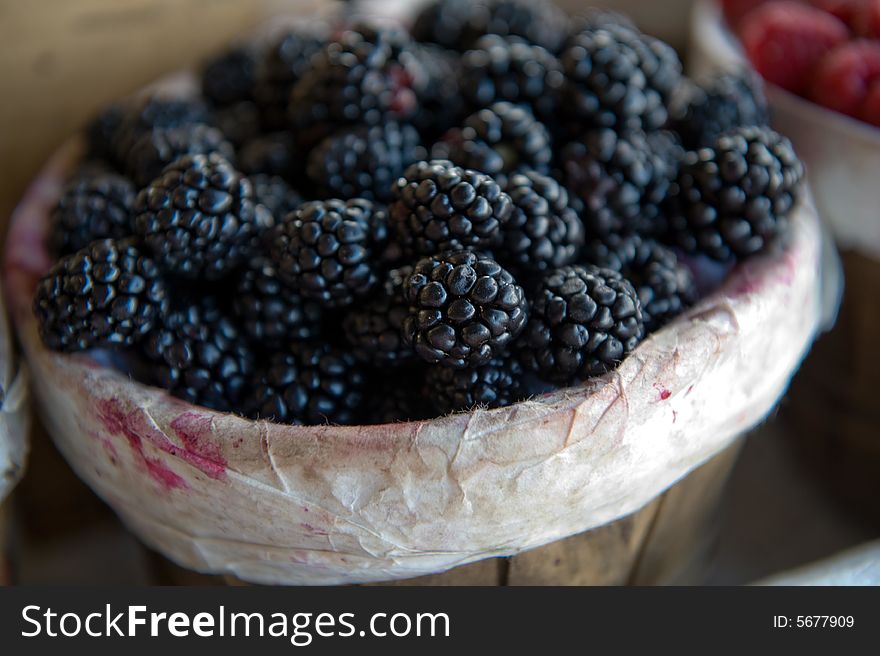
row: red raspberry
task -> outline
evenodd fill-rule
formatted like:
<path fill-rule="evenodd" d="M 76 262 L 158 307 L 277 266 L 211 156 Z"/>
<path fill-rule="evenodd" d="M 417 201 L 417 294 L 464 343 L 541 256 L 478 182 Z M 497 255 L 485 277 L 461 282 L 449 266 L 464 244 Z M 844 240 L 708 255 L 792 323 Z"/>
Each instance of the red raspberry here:
<path fill-rule="evenodd" d="M 861 114 L 861 118 L 868 123 L 880 127 L 880 81 L 875 81 L 872 85 L 863 104 Z"/>
<path fill-rule="evenodd" d="M 859 9 L 853 18 L 850 24 L 855 32 L 861 36 L 875 39 L 880 38 L 880 0 L 863 0 L 859 4 Z"/>
<path fill-rule="evenodd" d="M 855 40 L 837 47 L 825 57 L 817 68 L 811 87 L 811 98 L 821 105 L 856 118 L 861 114 L 871 86 L 880 80 L 880 43 L 867 40 Z"/>
<path fill-rule="evenodd" d="M 744 18 L 740 30 L 740 36 L 747 54 L 753 65 L 766 80 L 796 93 L 804 93 L 809 85 L 809 77 L 815 66 L 830 49 L 847 40 L 849 33 L 845 24 L 830 14 L 811 6 L 788 0 L 780 0 L 765 4 L 752 11 Z"/>
<path fill-rule="evenodd" d="M 852 27 L 855 17 L 860 10 L 861 6 L 865 4 L 866 0 L 811 0 L 812 5 L 835 16 L 848 25 Z"/>

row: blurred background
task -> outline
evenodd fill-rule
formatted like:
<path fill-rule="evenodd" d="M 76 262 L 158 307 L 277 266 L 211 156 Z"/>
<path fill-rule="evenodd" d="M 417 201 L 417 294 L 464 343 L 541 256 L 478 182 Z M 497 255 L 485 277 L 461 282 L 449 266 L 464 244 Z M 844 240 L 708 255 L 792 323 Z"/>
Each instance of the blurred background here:
<path fill-rule="evenodd" d="M 276 13 L 328 4 L 319 0 L 126 0 L 32 0 L 28 2 L 0 1 L 0 211 L 4 223 L 41 164 L 63 140 L 77 130 L 102 105 L 174 69 L 196 65 L 223 46 Z M 834 367 L 859 355 L 873 337 L 864 335 L 866 318 L 853 319 L 846 302 L 837 331 L 822 338 L 776 413 L 748 437 L 728 485 L 718 523 L 718 538 L 699 581 L 710 584 L 738 584 L 751 582 L 834 554 L 878 537 L 878 506 L 875 489 L 861 482 L 879 473 L 858 471 L 865 463 L 848 456 L 837 430 L 863 432 L 865 441 L 877 440 L 874 420 L 843 429 L 839 417 L 855 412 L 839 396 L 847 383 Z M 119 524 L 112 512 L 75 478 L 42 431 L 36 418 L 27 474 L 1 512 L 12 520 L 12 578 L 19 583 L 143 584 L 168 581 L 213 582 L 210 578 L 187 575 L 147 550 Z M 671 42 L 687 60 L 691 1 L 612 0 L 586 3 L 569 0 L 558 3 L 569 9 L 586 5 L 610 7 L 628 13 L 643 30 Z M 845 262 L 859 298 L 876 304 L 876 288 L 865 281 L 876 275 L 876 263 L 850 259 Z"/>

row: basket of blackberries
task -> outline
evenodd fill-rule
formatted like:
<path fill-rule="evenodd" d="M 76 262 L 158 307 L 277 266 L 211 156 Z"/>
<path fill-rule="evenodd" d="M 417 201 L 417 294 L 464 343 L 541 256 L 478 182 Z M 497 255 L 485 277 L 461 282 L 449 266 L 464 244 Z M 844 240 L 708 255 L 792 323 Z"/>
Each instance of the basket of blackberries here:
<path fill-rule="evenodd" d="M 71 465 L 145 543 L 184 566 L 263 583 L 352 583 L 410 578 L 493 557 L 507 557 L 627 518 L 728 447 L 772 410 L 820 327 L 824 292 L 821 232 L 803 180 L 804 169 L 786 138 L 767 127 L 763 98 L 747 71 L 729 85 L 744 113 L 693 92 L 672 47 L 639 31 L 625 16 L 596 11 L 573 18 L 542 2 L 440 0 L 395 23 L 332 14 L 236 45 L 194 73 L 178 74 L 106 109 L 48 163 L 16 212 L 6 247 L 6 286 L 43 421 Z"/>

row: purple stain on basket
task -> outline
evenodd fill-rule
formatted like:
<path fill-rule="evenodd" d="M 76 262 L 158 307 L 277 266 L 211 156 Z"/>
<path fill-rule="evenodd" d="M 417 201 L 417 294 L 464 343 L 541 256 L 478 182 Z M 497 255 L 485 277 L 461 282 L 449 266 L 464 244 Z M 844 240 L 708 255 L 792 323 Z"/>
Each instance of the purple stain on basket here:
<path fill-rule="evenodd" d="M 670 391 L 666 389 L 662 389 L 660 392 L 660 400 L 666 400 L 671 396 L 671 392 Z"/>
<path fill-rule="evenodd" d="M 219 479 L 225 475 L 227 462 L 223 456 L 219 444 L 212 440 L 212 419 L 210 415 L 189 411 L 180 415 L 170 423 L 171 428 L 175 431 L 182 441 L 187 453 L 199 460 L 199 464 L 192 463 L 212 478 Z"/>

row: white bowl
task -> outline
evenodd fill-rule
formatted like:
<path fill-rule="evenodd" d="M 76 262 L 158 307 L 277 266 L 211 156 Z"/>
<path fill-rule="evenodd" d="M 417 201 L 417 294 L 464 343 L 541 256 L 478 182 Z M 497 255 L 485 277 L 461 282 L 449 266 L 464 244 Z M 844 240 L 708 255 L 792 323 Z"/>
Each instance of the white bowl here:
<path fill-rule="evenodd" d="M 25 367 L 19 363 L 12 341 L 12 337 L 2 293 L 0 293 L 0 504 L 22 476 L 24 471 L 28 447 L 29 420 L 27 373 Z"/>
<path fill-rule="evenodd" d="M 875 259 L 880 258 L 880 129 L 822 107 L 771 84 L 765 84 L 766 92 L 771 109 L 773 126 L 791 139 L 799 155 L 806 165 L 808 178 L 822 217 L 829 225 L 841 249 L 858 251 Z M 749 65 L 737 41 L 726 27 L 718 4 L 713 0 L 700 0 L 694 7 L 691 24 L 691 47 L 688 60 L 690 73 L 699 78 L 721 70 L 727 70 Z"/>

